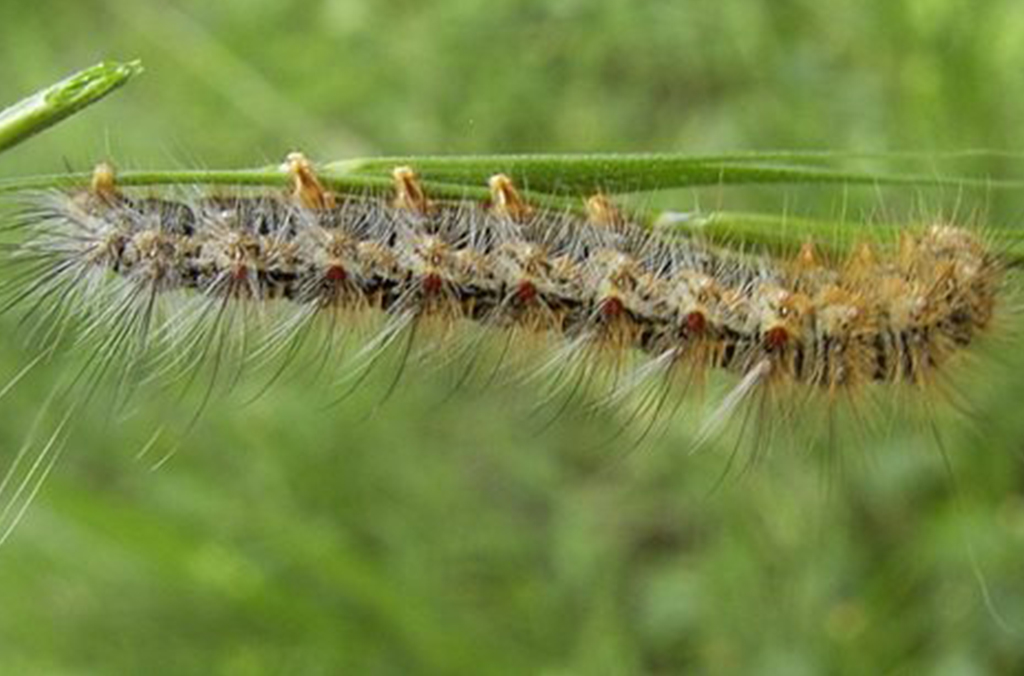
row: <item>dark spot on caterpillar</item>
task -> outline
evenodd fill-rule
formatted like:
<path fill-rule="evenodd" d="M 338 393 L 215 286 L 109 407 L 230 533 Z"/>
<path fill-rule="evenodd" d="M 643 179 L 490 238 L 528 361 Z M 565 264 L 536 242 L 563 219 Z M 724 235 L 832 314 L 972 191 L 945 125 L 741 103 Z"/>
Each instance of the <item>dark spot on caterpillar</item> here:
<path fill-rule="evenodd" d="M 664 344 L 664 334 L 656 330 L 652 327 L 643 327 L 640 333 L 638 340 L 641 349 L 649 351 L 653 351 L 655 347 Z"/>
<path fill-rule="evenodd" d="M 705 331 L 707 322 L 706 318 L 702 312 L 694 311 L 687 314 L 685 318 L 685 328 L 689 333 L 697 335 L 701 334 Z"/>
<path fill-rule="evenodd" d="M 344 267 L 337 265 L 332 265 L 326 270 L 325 277 L 328 282 L 338 283 L 343 282 L 347 279 L 347 272 Z"/>
<path fill-rule="evenodd" d="M 796 344 L 793 352 L 794 356 L 793 360 L 794 376 L 797 381 L 802 381 L 804 377 L 805 351 L 803 345 L 801 343 Z"/>
<path fill-rule="evenodd" d="M 424 275 L 421 281 L 421 285 L 423 292 L 427 295 L 434 295 L 441 291 L 443 285 L 443 281 L 440 275 L 436 273 L 429 273 Z"/>
<path fill-rule="evenodd" d="M 765 334 L 764 338 L 766 347 L 770 350 L 777 350 L 783 348 L 789 340 L 789 332 L 783 327 L 777 326 L 768 330 Z"/>
<path fill-rule="evenodd" d="M 872 346 L 875 352 L 875 367 L 874 380 L 884 380 L 888 378 L 889 362 L 887 355 L 886 337 L 890 337 L 891 333 L 887 331 L 883 334 L 881 333 L 873 337 Z"/>
<path fill-rule="evenodd" d="M 915 376 L 916 370 L 913 358 L 913 352 L 911 344 L 917 337 L 913 335 L 913 331 L 905 331 L 898 335 L 902 364 L 903 374 L 908 382 L 913 382 Z"/>
<path fill-rule="evenodd" d="M 516 286 L 515 296 L 518 301 L 524 304 L 530 303 L 536 299 L 538 291 L 535 285 L 531 282 L 527 280 L 523 280 Z"/>
<path fill-rule="evenodd" d="M 956 310 L 948 316 L 948 320 L 942 324 L 957 346 L 962 347 L 968 346 L 971 342 L 975 323 L 974 318 L 969 310 L 961 308 Z"/>
<path fill-rule="evenodd" d="M 621 299 L 614 297 L 610 297 L 601 301 L 600 306 L 600 311 L 605 319 L 613 319 L 621 315 L 625 311 L 625 307 Z"/>
<path fill-rule="evenodd" d="M 719 364 L 720 368 L 729 368 L 735 358 L 737 347 L 734 339 L 730 339 L 723 347 Z"/>

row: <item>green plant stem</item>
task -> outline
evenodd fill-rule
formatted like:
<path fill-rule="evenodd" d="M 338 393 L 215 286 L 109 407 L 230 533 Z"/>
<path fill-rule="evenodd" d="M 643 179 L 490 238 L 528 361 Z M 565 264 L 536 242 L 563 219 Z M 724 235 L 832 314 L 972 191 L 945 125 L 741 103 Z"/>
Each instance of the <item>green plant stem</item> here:
<path fill-rule="evenodd" d="M 919 174 L 891 174 L 849 171 L 820 166 L 809 166 L 784 162 L 830 158 L 831 154 L 797 153 L 750 153 L 712 156 L 697 156 L 677 154 L 603 154 L 391 157 L 354 159 L 325 165 L 324 172 L 342 175 L 385 175 L 397 166 L 410 165 L 424 180 L 448 183 L 484 185 L 488 177 L 503 172 L 524 187 L 539 192 L 558 194 L 576 194 L 645 192 L 674 188 L 715 185 L 761 184 L 831 184 L 881 186 L 969 187 L 987 189 L 1024 188 L 1024 181 L 965 177 L 943 177 Z"/>
<path fill-rule="evenodd" d="M 783 255 L 792 255 L 804 242 L 812 242 L 818 249 L 840 256 L 848 252 L 855 244 L 865 241 L 879 241 L 896 242 L 899 232 L 907 230 L 908 225 L 884 222 L 868 223 L 861 221 L 830 220 L 747 212 L 684 212 L 662 211 L 647 214 L 647 223 L 654 231 L 669 235 L 697 236 L 708 242 L 725 247 L 743 247 L 756 251 L 766 251 Z M 1024 265 L 1024 229 L 987 225 L 982 234 L 1003 261 L 1015 267 Z"/>
<path fill-rule="evenodd" d="M 573 195 L 583 197 L 597 193 L 649 192 L 666 189 L 714 185 L 767 184 L 829 184 L 875 186 L 920 186 L 994 189 L 1007 188 L 1024 189 L 1024 181 L 965 177 L 940 177 L 917 174 L 892 174 L 847 171 L 818 166 L 766 164 L 765 158 L 808 159 L 814 157 L 828 158 L 832 154 L 784 153 L 779 152 L 708 156 L 668 154 L 518 155 L 481 156 L 361 158 L 325 164 L 317 170 L 322 180 L 338 187 L 390 184 L 390 173 L 397 166 L 411 166 L 426 184 L 437 186 L 445 196 L 465 190 L 484 189 L 488 178 L 497 173 L 507 173 L 527 192 L 562 197 Z M 126 184 L 147 185 L 199 182 L 220 184 L 265 185 L 282 182 L 285 176 L 277 166 L 247 170 L 221 171 L 152 171 L 125 173 L 121 177 Z M 66 177 L 28 177 L 0 183 L 0 191 L 60 184 L 69 180 L 81 180 L 81 175 Z"/>
<path fill-rule="evenodd" d="M 0 153 L 8 149 L 98 101 L 122 86 L 143 70 L 138 60 L 126 63 L 104 62 L 81 71 L 24 99 L 0 112 Z"/>
<path fill-rule="evenodd" d="M 124 187 L 151 187 L 185 185 L 254 187 L 277 187 L 287 190 L 292 180 L 287 171 L 278 167 L 266 167 L 252 170 L 230 170 L 126 171 L 117 173 L 117 185 Z M 90 185 L 92 173 L 78 172 L 58 175 L 40 175 L 14 179 L 0 180 L 0 194 L 36 190 L 81 188 Z M 394 190 L 394 182 L 390 177 L 376 176 L 340 175 L 324 171 L 317 176 L 325 187 L 342 194 L 388 194 Z M 472 199 L 483 201 L 490 197 L 489 189 L 481 186 L 471 186 L 425 180 L 421 185 L 432 199 Z M 574 211 L 583 209 L 583 201 L 569 196 L 559 196 L 523 190 L 523 197 L 534 205 Z"/>

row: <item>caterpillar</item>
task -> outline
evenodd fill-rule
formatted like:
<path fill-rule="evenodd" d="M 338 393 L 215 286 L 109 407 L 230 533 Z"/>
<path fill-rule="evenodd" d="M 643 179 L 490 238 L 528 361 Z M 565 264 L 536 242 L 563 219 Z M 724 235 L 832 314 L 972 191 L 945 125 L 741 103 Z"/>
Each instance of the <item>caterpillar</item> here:
<path fill-rule="evenodd" d="M 710 430 L 760 390 L 796 402 L 823 393 L 828 400 L 854 400 L 870 384 L 927 387 L 993 323 L 1003 274 L 1002 265 L 975 231 L 942 222 L 902 233 L 892 248 L 862 243 L 843 260 L 830 260 L 808 241 L 791 261 L 727 250 L 689 238 L 666 238 L 638 223 L 603 194 L 593 195 L 576 209 L 561 210 L 530 204 L 507 175 L 491 176 L 488 201 L 436 199 L 426 193 L 413 167 L 395 167 L 391 195 L 337 194 L 325 188 L 308 158 L 293 152 L 284 163 L 292 188 L 216 194 L 185 191 L 144 194 L 119 187 L 112 167 L 99 164 L 88 189 L 28 193 L 14 227 L 21 233 L 5 250 L 9 274 L 0 288 L 5 310 L 23 306 L 41 350 L 68 338 L 76 351 L 90 353 L 85 381 L 93 383 L 118 370 L 121 384 L 143 379 L 189 379 L 203 361 L 239 366 L 293 356 L 316 324 L 328 320 L 327 342 L 335 345 L 336 334 L 362 333 L 364 344 L 355 361 L 369 364 L 402 336 L 423 340 L 442 362 L 461 352 L 448 345 L 464 329 L 505 336 L 506 347 L 545 346 L 547 356 L 532 368 L 563 373 L 552 379 L 574 390 L 581 380 L 607 380 L 614 400 L 652 381 L 696 388 L 708 371 L 732 372 L 740 379 L 707 424 Z M 663 411 L 665 397 L 660 395 L 643 406 Z"/>

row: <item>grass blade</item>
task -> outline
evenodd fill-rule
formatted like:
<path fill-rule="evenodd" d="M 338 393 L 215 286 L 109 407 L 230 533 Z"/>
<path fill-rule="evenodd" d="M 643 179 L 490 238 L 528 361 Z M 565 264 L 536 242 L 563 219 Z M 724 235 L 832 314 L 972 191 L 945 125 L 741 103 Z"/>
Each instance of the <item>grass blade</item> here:
<path fill-rule="evenodd" d="M 0 112 L 0 153 L 8 149 L 98 101 L 125 84 L 143 70 L 138 60 L 126 63 L 104 62 L 83 70 L 24 99 Z"/>

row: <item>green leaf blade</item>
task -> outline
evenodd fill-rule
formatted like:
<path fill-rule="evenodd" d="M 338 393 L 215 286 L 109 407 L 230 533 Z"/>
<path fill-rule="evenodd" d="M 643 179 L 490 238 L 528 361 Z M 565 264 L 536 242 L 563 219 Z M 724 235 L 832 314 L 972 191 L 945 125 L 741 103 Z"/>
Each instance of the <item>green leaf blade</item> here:
<path fill-rule="evenodd" d="M 103 62 L 78 72 L 24 99 L 0 112 L 0 152 L 7 150 L 100 100 L 121 87 L 142 72 L 141 62 L 136 60 L 129 62 Z"/>

